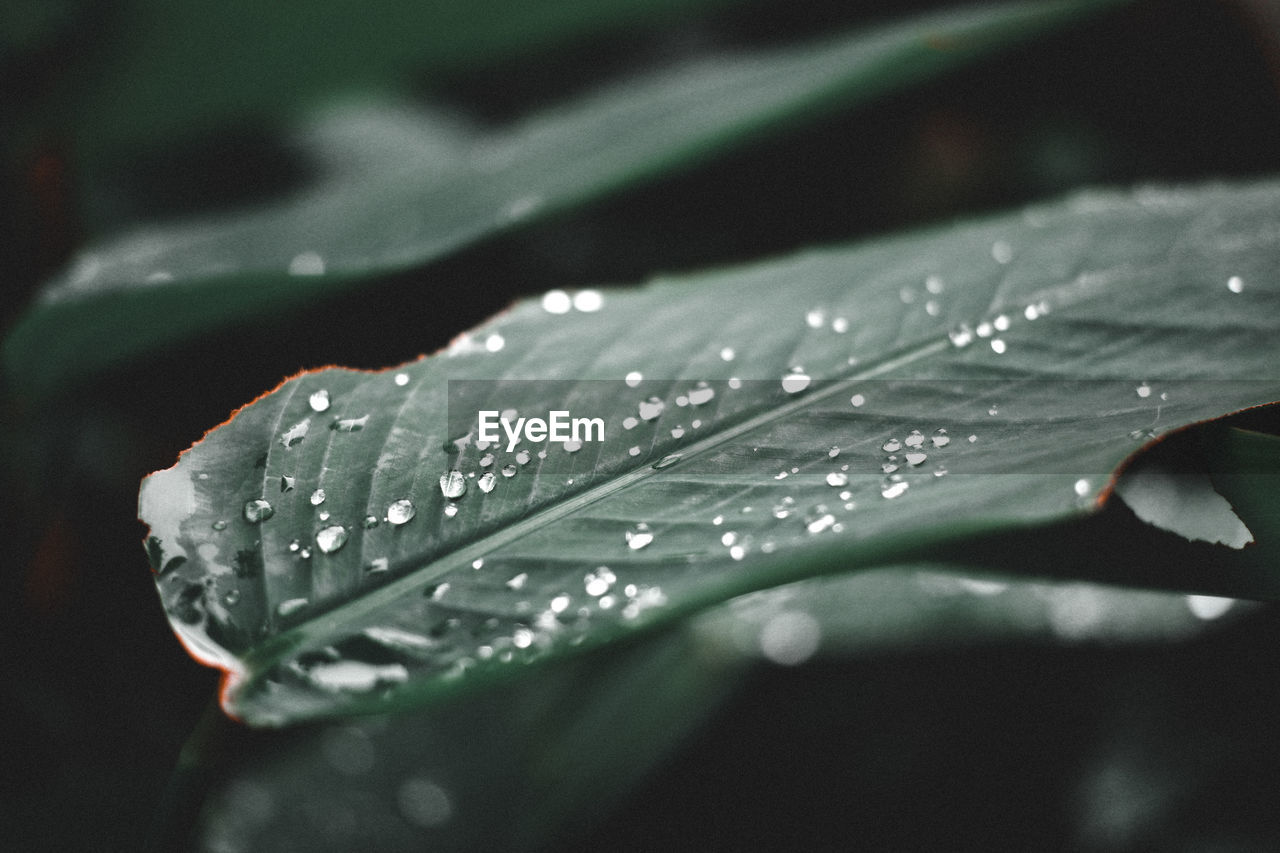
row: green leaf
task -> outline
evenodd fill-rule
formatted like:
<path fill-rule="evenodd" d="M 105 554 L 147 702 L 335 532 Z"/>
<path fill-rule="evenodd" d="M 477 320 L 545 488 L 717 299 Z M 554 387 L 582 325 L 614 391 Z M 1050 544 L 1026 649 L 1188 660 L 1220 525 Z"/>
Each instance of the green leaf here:
<path fill-rule="evenodd" d="M 436 115 L 366 107 L 335 110 L 303 133 L 302 145 L 328 167 L 328 177 L 309 190 L 271 208 L 148 230 L 85 251 L 69 270 L 51 282 L 5 342 L 4 358 L 13 384 L 39 393 L 172 342 L 356 285 L 359 281 L 440 259 L 480 239 L 592 201 L 625 186 L 694 162 L 771 130 L 780 131 L 824 111 L 854 104 L 941 72 L 1110 3 L 1029 3 L 943 13 L 817 44 L 706 60 L 627 82 L 498 132 L 482 132 Z"/>
<path fill-rule="evenodd" d="M 157 580 L 173 626 L 193 654 L 228 671 L 224 707 L 252 723 L 279 724 L 309 717 L 398 707 L 522 672 L 523 664 L 602 644 L 746 592 L 808 577 L 908 559 L 1087 515 L 1108 495 L 1110 474 L 1152 435 L 1280 398 L 1271 344 L 1280 300 L 1280 184 L 1084 193 L 1060 203 L 950 228 L 666 280 L 639 289 L 552 294 L 517 306 L 433 357 L 376 374 L 331 369 L 296 377 L 246 407 L 142 486 L 140 512 L 167 558 L 188 558 Z M 476 447 L 476 412 L 513 407 L 527 416 L 557 409 L 605 420 L 605 441 L 545 446 L 545 458 Z M 1251 597 L 1280 596 L 1280 578 L 1267 568 L 1275 547 L 1252 525 L 1258 544 L 1259 569 L 1190 579 L 1197 591 Z M 1079 565 L 1079 576 L 1165 585 L 1143 565 Z M 637 407 L 654 396 L 666 407 L 657 418 Z M 478 478 L 498 470 L 510 471 L 484 490 Z M 1170 575 L 1169 587 L 1186 588 L 1186 573 Z"/>
<path fill-rule="evenodd" d="M 96 155 L 100 149 L 187 138 L 191 133 L 246 120 L 273 120 L 337 93 L 404 90 L 414 81 L 438 79 L 443 74 L 489 64 L 604 31 L 632 30 L 700 10 L 729 5 L 732 0 L 700 0 L 694 3 L 665 0 L 544 0 L 538 3 L 486 0 L 423 3 L 410 0 L 383 0 L 370 4 L 332 4 L 321 7 L 299 0 L 264 4 L 238 0 L 216 4 L 131 0 L 112 22 L 118 33 L 109 56 L 83 81 L 74 118 L 80 148 Z"/>

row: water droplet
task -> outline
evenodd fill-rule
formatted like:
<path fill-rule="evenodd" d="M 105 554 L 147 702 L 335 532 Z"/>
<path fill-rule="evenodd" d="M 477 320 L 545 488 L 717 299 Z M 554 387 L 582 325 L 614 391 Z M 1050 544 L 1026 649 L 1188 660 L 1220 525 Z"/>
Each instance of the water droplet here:
<path fill-rule="evenodd" d="M 833 446 L 829 448 L 827 456 L 830 458 L 835 458 L 839 456 L 840 450 L 839 446 Z"/>
<path fill-rule="evenodd" d="M 991 254 L 994 260 L 1000 264 L 1007 264 L 1012 260 L 1013 254 L 1013 250 L 1009 243 L 1001 240 L 993 242 L 991 249 Z"/>
<path fill-rule="evenodd" d="M 936 300 L 928 300 L 925 304 L 925 310 L 928 315 L 935 317 L 940 315 L 941 311 L 940 303 Z"/>
<path fill-rule="evenodd" d="M 280 489 L 281 493 L 293 490 L 295 482 L 295 478 L 287 475 L 282 475 L 280 479 Z"/>
<path fill-rule="evenodd" d="M 331 402 L 329 391 L 326 389 L 319 389 L 311 394 L 309 398 L 309 404 L 311 409 L 318 413 L 326 411 L 330 408 Z"/>
<path fill-rule="evenodd" d="M 1001 314 L 996 317 L 993 321 L 994 328 L 998 331 L 1007 331 L 1010 327 L 1011 320 L 1007 315 Z"/>
<path fill-rule="evenodd" d="M 330 554 L 341 549 L 348 539 L 348 531 L 341 525 L 332 525 L 321 529 L 316 535 L 316 544 L 323 553 Z"/>
<path fill-rule="evenodd" d="M 998 415 L 999 411 L 997 405 L 991 405 L 988 410 L 988 416 L 994 416 Z"/>
<path fill-rule="evenodd" d="M 439 480 L 440 487 L 442 492 L 445 497 L 451 500 L 456 500 L 464 495 L 467 487 L 465 478 L 460 471 L 454 469 L 441 476 Z"/>
<path fill-rule="evenodd" d="M 625 539 L 630 550 L 638 550 L 643 548 L 650 544 L 653 540 L 654 536 L 647 524 L 640 522 L 633 528 L 625 532 Z"/>
<path fill-rule="evenodd" d="M 638 456 L 641 452 L 641 448 L 638 446 L 633 446 L 628 450 L 628 454 L 633 457 Z"/>
<path fill-rule="evenodd" d="M 826 483 L 832 487 L 842 487 L 848 485 L 848 475 L 842 472 L 832 472 L 826 475 Z"/>
<path fill-rule="evenodd" d="M 1001 339 L 997 338 L 991 340 L 990 343 L 991 349 L 997 354 L 1001 354 L 1005 353 L 1007 349 L 1007 344 Z"/>
<path fill-rule="evenodd" d="M 977 439 L 977 436 L 973 434 L 970 434 L 967 439 L 969 443 L 976 443 Z"/>
<path fill-rule="evenodd" d="M 700 406 L 705 404 L 715 397 L 715 391 L 705 382 L 699 382 L 696 387 L 688 392 L 688 400 L 691 405 Z"/>
<path fill-rule="evenodd" d="M 281 435 L 281 444 L 288 449 L 301 442 L 306 436 L 308 432 L 310 424 L 310 419 L 308 418 L 292 426 Z"/>
<path fill-rule="evenodd" d="M 444 514 L 448 517 L 453 517 L 457 515 L 458 511 L 457 505 L 452 503 L 447 503 L 443 510 Z"/>
<path fill-rule="evenodd" d="M 865 404 L 865 399 L 864 395 L 860 394 L 854 394 L 850 399 L 852 406 L 856 407 L 860 407 Z"/>
<path fill-rule="evenodd" d="M 318 506 L 324 503 L 326 499 L 326 491 L 322 488 L 318 488 L 310 495 L 309 502 L 314 506 Z"/>
<path fill-rule="evenodd" d="M 814 534 L 822 532 L 833 526 L 835 523 L 834 515 L 827 513 L 806 520 L 806 528 L 809 533 Z"/>
<path fill-rule="evenodd" d="M 348 433 L 361 431 L 368 423 L 370 416 L 369 414 L 356 418 L 349 418 L 336 420 L 330 425 L 330 429 L 335 431 Z"/>
<path fill-rule="evenodd" d="M 811 379 L 801 368 L 793 368 L 792 372 L 782 377 L 781 384 L 784 391 L 789 394 L 795 394 L 804 390 L 810 385 Z"/>
<path fill-rule="evenodd" d="M 1242 292 L 1244 288 L 1244 282 L 1240 276 L 1232 276 L 1228 279 L 1227 286 L 1230 291 L 1237 294 Z"/>
<path fill-rule="evenodd" d="M 671 429 L 670 433 L 672 437 L 678 439 L 682 437 L 685 433 L 684 427 L 678 425 L 672 429 Z"/>
<path fill-rule="evenodd" d="M 891 438 L 882 443 L 882 450 L 891 453 L 896 452 L 901 449 L 901 443 L 895 438 Z"/>
<path fill-rule="evenodd" d="M 919 448 L 923 446 L 925 438 L 921 432 L 917 429 L 913 429 L 907 437 L 903 441 L 904 445 L 911 448 Z"/>
<path fill-rule="evenodd" d="M 943 428 L 938 428 L 931 438 L 931 440 L 933 447 L 938 448 L 944 447 L 950 443 L 950 438 L 947 430 Z"/>
<path fill-rule="evenodd" d="M 916 294 L 913 288 L 906 286 L 900 287 L 899 295 L 900 301 L 904 304 L 912 304 L 915 300 Z"/>
<path fill-rule="evenodd" d="M 494 489 L 496 485 L 496 475 L 491 471 L 483 474 L 476 483 L 483 493 L 491 493 Z"/>
<path fill-rule="evenodd" d="M 394 375 L 394 383 L 398 386 L 405 386 L 410 382 L 410 377 L 407 373 L 401 372 Z"/>
<path fill-rule="evenodd" d="M 512 590 L 518 590 L 524 587 L 525 584 L 528 579 L 528 573 L 520 573 L 509 579 L 505 585 Z"/>
<path fill-rule="evenodd" d="M 572 301 L 568 294 L 562 290 L 557 289 L 546 292 L 541 301 L 542 308 L 549 313 L 556 314 L 565 314 L 572 308 Z"/>
<path fill-rule="evenodd" d="M 887 474 L 890 474 L 899 470 L 899 465 L 892 461 L 887 461 L 882 464 L 882 471 Z M 895 459 L 897 457 L 891 457 Z"/>
<path fill-rule="evenodd" d="M 604 595 L 617 580 L 616 575 L 606 566 L 600 566 L 594 571 L 584 576 L 584 586 L 587 594 L 596 597 Z"/>
<path fill-rule="evenodd" d="M 1207 621 L 1217 619 L 1226 613 L 1235 604 L 1235 599 L 1214 596 L 1200 595 L 1187 595 L 1186 600 L 1187 606 L 1197 618 Z"/>
<path fill-rule="evenodd" d="M 246 502 L 243 508 L 243 517 L 247 522 L 256 524 L 271 518 L 274 514 L 274 509 L 266 500 L 260 499 L 255 499 Z"/>
<path fill-rule="evenodd" d="M 976 333 L 979 338 L 989 338 L 994 332 L 994 328 L 990 322 L 986 321 L 982 321 L 976 328 Z"/>
<path fill-rule="evenodd" d="M 728 387 L 733 390 L 739 390 L 742 386 L 742 379 L 735 377 L 731 377 L 727 382 Z"/>
<path fill-rule="evenodd" d="M 307 598 L 294 598 L 286 600 L 280 602 L 276 609 L 277 615 L 281 617 L 286 617 L 300 610 L 310 604 Z"/>
<path fill-rule="evenodd" d="M 310 276 L 323 275 L 325 271 L 325 262 L 322 256 L 312 250 L 296 254 L 291 260 L 288 266 L 288 274 L 295 276 Z"/>
<path fill-rule="evenodd" d="M 913 466 L 918 466 L 924 463 L 927 459 L 927 455 L 922 452 L 909 452 L 905 454 L 905 459 L 907 463 Z"/>
<path fill-rule="evenodd" d="M 574 294 L 572 301 L 573 307 L 580 312 L 590 313 L 599 311 L 603 305 L 603 296 L 598 290 L 581 290 Z"/>
<path fill-rule="evenodd" d="M 226 521 L 222 520 L 216 520 L 211 525 L 213 530 L 218 531 L 222 531 L 226 529 L 228 525 Z"/>
<path fill-rule="evenodd" d="M 812 309 L 807 312 L 805 318 L 806 325 L 813 329 L 820 329 L 825 323 L 825 313 L 819 309 Z"/>
<path fill-rule="evenodd" d="M 729 550 L 730 558 L 736 561 L 740 561 L 744 558 L 746 551 L 743 545 L 733 545 Z"/>
<path fill-rule="evenodd" d="M 780 613 L 769 618 L 762 628 L 758 638 L 761 653 L 771 662 L 784 666 L 795 666 L 811 658 L 821 643 L 821 625 L 807 613 L 793 611 Z"/>
<path fill-rule="evenodd" d="M 1135 429 L 1129 433 L 1129 438 L 1136 441 L 1144 442 L 1156 437 L 1157 433 L 1154 429 Z"/>
<path fill-rule="evenodd" d="M 491 353 L 495 353 L 503 349 L 505 345 L 505 339 L 501 334 L 493 333 L 486 337 L 484 346 L 486 350 Z"/>
<path fill-rule="evenodd" d="M 720 539 L 722 545 L 726 547 L 731 546 L 737 542 L 737 533 L 733 531 L 728 531 L 723 533 Z"/>
<path fill-rule="evenodd" d="M 973 331 L 965 324 L 959 324 L 951 329 L 948 333 L 949 338 L 952 344 L 957 348 L 962 348 L 967 346 L 973 341 Z"/>
<path fill-rule="evenodd" d="M 1028 305 L 1024 310 L 1024 316 L 1027 320 L 1032 321 L 1036 320 L 1041 315 L 1036 305 Z"/>
<path fill-rule="evenodd" d="M 373 515 L 367 515 L 362 522 L 362 526 L 366 529 L 372 529 L 378 527 L 379 521 L 377 517 Z"/>
<path fill-rule="evenodd" d="M 720 352 L 720 358 L 727 363 L 733 361 L 736 356 L 735 350 L 730 347 L 723 347 Z"/>
<path fill-rule="evenodd" d="M 1145 381 L 1135 389 L 1138 397 L 1143 398 L 1149 397 L 1151 393 L 1151 388 Z"/>
<path fill-rule="evenodd" d="M 945 476 L 949 472 L 945 465 L 941 464 L 938 464 L 933 471 L 933 477 L 941 477 Z"/>
<path fill-rule="evenodd" d="M 652 421 L 656 419 L 661 415 L 665 408 L 664 402 L 659 398 L 655 396 L 638 404 L 638 412 L 641 418 L 647 421 Z"/>
<path fill-rule="evenodd" d="M 651 465 L 654 470 L 660 470 L 672 466 L 682 459 L 680 454 L 669 454 Z"/>
<path fill-rule="evenodd" d="M 516 462 L 523 466 L 531 460 L 531 454 L 526 450 L 519 450 L 516 454 Z"/>
<path fill-rule="evenodd" d="M 925 281 L 925 287 L 928 292 L 935 295 L 940 294 L 944 288 L 944 281 L 939 275 L 929 275 Z"/>
<path fill-rule="evenodd" d="M 239 589 L 231 589 L 224 594 L 223 601 L 228 606 L 235 606 L 240 601 L 241 595 Z"/>
<path fill-rule="evenodd" d="M 1089 493 L 1091 487 L 1089 481 L 1086 479 L 1078 479 L 1074 485 L 1074 491 L 1077 496 L 1084 497 Z"/>
<path fill-rule="evenodd" d="M 508 478 L 516 476 L 517 470 L 516 465 L 508 463 L 509 464 L 504 465 L 501 471 L 504 477 Z"/>
<path fill-rule="evenodd" d="M 416 514 L 416 506 L 408 499 L 400 499 L 391 503 L 386 510 L 386 520 L 391 524 L 397 526 L 402 525 L 413 519 Z"/>
<path fill-rule="evenodd" d="M 881 487 L 881 493 L 883 498 L 888 499 L 894 499 L 906 492 L 908 488 L 908 484 L 905 480 L 892 478 L 887 478 Z"/>

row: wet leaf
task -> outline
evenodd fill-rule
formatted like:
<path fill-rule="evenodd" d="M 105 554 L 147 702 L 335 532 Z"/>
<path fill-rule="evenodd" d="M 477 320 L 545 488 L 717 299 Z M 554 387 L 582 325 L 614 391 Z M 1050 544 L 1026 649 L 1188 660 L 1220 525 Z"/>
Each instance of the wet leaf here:
<path fill-rule="evenodd" d="M 520 304 L 433 357 L 374 374 L 331 369 L 296 377 L 251 404 L 143 485 L 139 510 L 167 555 L 189 558 L 158 584 L 173 626 L 196 657 L 229 670 L 224 707 L 251 722 L 269 724 L 418 703 L 522 672 L 531 663 L 603 644 L 748 592 L 808 577 L 952 552 L 1016 573 L 1037 562 L 991 541 L 1086 517 L 1100 508 L 1116 468 L 1154 435 L 1280 398 L 1271 344 L 1280 298 L 1280 184 L 1083 193 L 1059 203 L 953 227 L 653 282 L 643 288 L 549 294 Z M 1242 570 L 1162 575 L 1140 560 L 1068 563 L 1066 576 L 1248 597 L 1280 596 L 1267 556 L 1275 545 L 1242 513 L 1259 542 L 1241 552 Z M 506 412 L 507 419 L 562 410 L 603 420 L 604 441 L 480 444 L 479 411 Z M 261 552 L 263 572 L 237 578 L 231 556 L 247 547 Z M 358 433 L 318 427 L 355 419 L 366 424 Z M 282 440 L 308 419 L 312 426 L 300 444 Z M 503 471 L 490 492 L 473 484 L 494 469 Z M 308 403 L 323 389 L 331 405 L 320 414 Z M 284 475 L 295 478 L 295 490 L 278 493 Z"/>
<path fill-rule="evenodd" d="M 847 107 L 926 78 L 1114 3 L 1090 2 L 1015 4 L 940 14 L 798 47 L 723 56 L 667 69 L 605 89 L 502 130 L 484 132 L 442 115 L 400 108 L 362 106 L 332 109 L 302 132 L 298 144 L 328 169 L 316 185 L 275 206 L 199 221 L 149 228 L 87 250 L 46 289 L 5 341 L 4 358 L 15 385 L 38 392 L 237 320 L 302 304 L 365 280 L 439 259 L 479 240 L 582 205 L 649 177 L 665 174 L 768 132 L 781 132 L 838 107 Z"/>

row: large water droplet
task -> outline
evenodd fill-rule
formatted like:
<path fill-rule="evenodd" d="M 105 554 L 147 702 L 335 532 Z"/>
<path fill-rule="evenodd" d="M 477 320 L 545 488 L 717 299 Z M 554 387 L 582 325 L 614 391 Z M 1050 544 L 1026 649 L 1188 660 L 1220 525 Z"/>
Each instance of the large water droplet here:
<path fill-rule="evenodd" d="M 949 338 L 954 347 L 961 348 L 968 346 L 973 341 L 973 333 L 967 324 L 959 324 L 951 329 L 948 333 Z"/>
<path fill-rule="evenodd" d="M 860 407 L 866 403 L 865 396 L 861 394 L 854 394 L 850 399 L 851 405 L 855 407 Z"/>
<path fill-rule="evenodd" d="M 819 309 L 811 309 L 806 314 L 805 321 L 807 326 L 813 329 L 820 329 L 825 323 L 825 313 Z"/>
<path fill-rule="evenodd" d="M 842 487 L 848 484 L 848 476 L 843 472 L 832 472 L 826 475 L 826 482 L 829 486 L 836 487 Z"/>
<path fill-rule="evenodd" d="M 893 499 L 900 496 L 908 490 L 908 483 L 904 480 L 900 479 L 900 475 L 896 475 L 886 479 L 881 487 L 881 493 L 883 498 L 888 499 Z"/>
<path fill-rule="evenodd" d="M 484 346 L 486 350 L 491 353 L 496 353 L 503 349 L 505 345 L 505 339 L 501 334 L 493 333 L 486 337 Z"/>
<path fill-rule="evenodd" d="M 846 333 L 849 328 L 849 320 L 844 317 L 834 317 L 831 322 L 831 328 L 835 333 L 842 334 Z"/>
<path fill-rule="evenodd" d="M 924 463 L 928 456 L 922 452 L 909 452 L 905 454 L 905 459 L 907 463 L 913 466 L 918 466 Z"/>
<path fill-rule="evenodd" d="M 1007 344 L 1001 339 L 997 338 L 990 341 L 990 348 L 997 354 L 1004 354 L 1007 350 Z"/>
<path fill-rule="evenodd" d="M 922 433 L 918 429 L 913 429 L 903 441 L 904 445 L 913 449 L 922 447 L 925 439 Z"/>
<path fill-rule="evenodd" d="M 319 389 L 311 394 L 309 398 L 309 404 L 311 409 L 318 413 L 326 411 L 330 408 L 331 402 L 329 391 L 326 389 Z"/>
<path fill-rule="evenodd" d="M 1149 397 L 1151 393 L 1151 388 L 1146 382 L 1142 382 L 1135 390 L 1138 397 L 1143 398 Z"/>
<path fill-rule="evenodd" d="M 1087 479 L 1078 479 L 1074 485 L 1074 491 L 1077 496 L 1084 497 L 1089 493 L 1091 486 Z"/>
<path fill-rule="evenodd" d="M 444 514 L 448 517 L 452 517 L 456 516 L 458 512 L 457 504 L 449 503 L 443 509 Z"/>
<path fill-rule="evenodd" d="M 310 496 L 309 501 L 311 505 L 318 506 L 324 503 L 326 499 L 326 493 L 324 489 L 318 487 Z"/>
<path fill-rule="evenodd" d="M 584 576 L 584 586 L 587 594 L 596 597 L 604 595 L 617 580 L 616 575 L 606 566 L 600 566 L 594 571 Z"/>
<path fill-rule="evenodd" d="M 516 454 L 516 462 L 521 465 L 527 464 L 531 459 L 531 453 L 527 450 L 519 450 Z"/>
<path fill-rule="evenodd" d="M 336 552 L 347 542 L 349 534 L 345 527 L 341 525 L 329 525 L 316 533 L 316 543 L 322 552 L 328 554 Z"/>
<path fill-rule="evenodd" d="M 339 419 L 330 425 L 330 429 L 335 431 L 347 433 L 361 431 L 367 424 L 371 416 L 367 414 L 357 418 Z"/>
<path fill-rule="evenodd" d="M 260 499 L 254 499 L 246 502 L 243 508 L 243 517 L 247 522 L 256 524 L 271 518 L 274 514 L 274 509 L 266 500 Z"/>
<path fill-rule="evenodd" d="M 835 519 L 833 515 L 829 513 L 824 513 L 810 518 L 806 520 L 806 528 L 809 533 L 814 534 L 822 532 L 834 526 L 835 524 Z"/>
<path fill-rule="evenodd" d="M 404 524 L 413 519 L 416 514 L 416 506 L 408 499 L 400 499 L 391 503 L 388 507 L 386 513 L 386 519 L 390 524 L 398 526 Z"/>
<path fill-rule="evenodd" d="M 467 487 L 466 480 L 462 473 L 458 470 L 454 469 L 441 476 L 439 480 L 440 487 L 442 492 L 445 497 L 451 500 L 456 500 L 464 495 Z"/>
<path fill-rule="evenodd" d="M 943 428 L 938 428 L 930 439 L 934 448 L 940 448 L 944 447 L 950 443 L 950 438 L 947 430 Z"/>
<path fill-rule="evenodd" d="M 1244 288 L 1244 282 L 1240 276 L 1232 276 L 1228 279 L 1227 286 L 1232 293 L 1242 293 Z"/>
<path fill-rule="evenodd" d="M 638 406 L 638 412 L 640 417 L 648 422 L 656 419 L 661 415 L 665 408 L 664 402 L 659 398 L 654 396 L 645 401 L 640 402 Z"/>
<path fill-rule="evenodd" d="M 603 297 L 601 293 L 596 290 L 587 289 L 576 292 L 572 299 L 573 306 L 576 310 L 587 313 L 599 311 L 603 305 Z"/>
<path fill-rule="evenodd" d="M 493 491 L 496 485 L 496 475 L 491 471 L 485 473 L 478 479 L 477 484 L 483 493 L 489 493 Z"/>
<path fill-rule="evenodd" d="M 564 290 L 549 290 L 543 297 L 541 303 L 543 309 L 549 313 L 556 314 L 565 314 L 572 308 L 572 300 Z"/>
<path fill-rule="evenodd" d="M 409 374 L 402 372 L 395 374 L 394 383 L 398 386 L 406 386 L 410 380 Z"/>
<path fill-rule="evenodd" d="M 895 438 L 891 438 L 882 443 L 882 450 L 891 453 L 899 451 L 901 448 L 901 443 Z"/>
<path fill-rule="evenodd" d="M 691 405 L 698 406 L 705 404 L 715 397 L 715 391 L 705 382 L 699 382 L 696 387 L 688 392 L 688 400 Z"/>
<path fill-rule="evenodd" d="M 799 368 L 793 368 L 792 372 L 782 377 L 781 382 L 783 390 L 787 393 L 792 394 L 798 393 L 806 389 L 810 384 L 811 378 Z"/>
<path fill-rule="evenodd" d="M 627 373 L 624 380 L 626 385 L 629 387 L 637 387 L 643 379 L 642 374 L 638 371 L 632 371 Z"/>
<path fill-rule="evenodd" d="M 284 432 L 281 437 L 281 444 L 286 448 L 291 448 L 302 441 L 306 436 L 308 432 L 310 424 L 310 419 L 308 418 L 294 425 Z"/>
<path fill-rule="evenodd" d="M 516 465 L 508 463 L 500 470 L 504 477 L 509 478 L 513 477 L 517 474 L 517 469 Z"/>
<path fill-rule="evenodd" d="M 650 544 L 654 539 L 654 535 L 646 523 L 641 522 L 625 533 L 625 539 L 630 550 L 638 550 L 643 548 Z"/>
<path fill-rule="evenodd" d="M 735 350 L 730 347 L 723 347 L 720 352 L 720 358 L 724 361 L 729 362 L 733 361 L 736 356 Z"/>

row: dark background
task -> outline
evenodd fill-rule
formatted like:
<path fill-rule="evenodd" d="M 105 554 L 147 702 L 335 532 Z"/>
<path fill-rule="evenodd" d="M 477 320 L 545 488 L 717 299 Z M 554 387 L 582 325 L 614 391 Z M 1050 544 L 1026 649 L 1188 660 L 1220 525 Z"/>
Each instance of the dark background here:
<path fill-rule="evenodd" d="M 752 258 L 1046 198 L 1084 184 L 1236 178 L 1280 172 L 1280 98 L 1274 4 L 1150 2 L 1121 11 L 858 110 L 800 127 L 580 210 L 291 314 L 212 333 L 39 402 L 4 389 L 0 508 L 7 547 L 0 589 L 1 660 L 0 845 L 13 850 L 138 849 L 181 748 L 215 692 L 217 675 L 189 660 L 168 629 L 145 562 L 135 510 L 138 484 L 239 406 L 298 369 L 327 363 L 377 368 L 430 352 L 519 296 L 555 287 L 641 281 L 657 272 Z M 1015 645 L 816 662 L 790 670 L 759 665 L 732 703 L 615 814 L 585 816 L 581 849 L 759 849 L 1280 850 L 1280 685 L 1280 619 L 1265 609 L 1205 639 L 1181 646 L 1052 648 Z M 56 28 L 5 53 L 0 68 L 0 227 L 0 320 L 10 325 L 43 282 L 85 242 L 146 222 L 257 203 L 304 184 L 311 172 L 272 123 L 256 117 L 191 138 L 121 148 L 86 171 L 49 101 L 66 97 L 65 80 L 109 54 L 122 18 L 114 5 L 78 1 Z M 798 40 L 884 18 L 882 10 L 853 2 L 746 2 L 634 33 L 609 33 L 472 70 L 407 82 L 424 102 L 443 103 L 485 125 L 500 126 L 607 80 L 698 53 Z M 228 749 L 258 749 L 273 736 L 230 729 Z M 935 4 L 900 3 L 894 16 Z"/>

